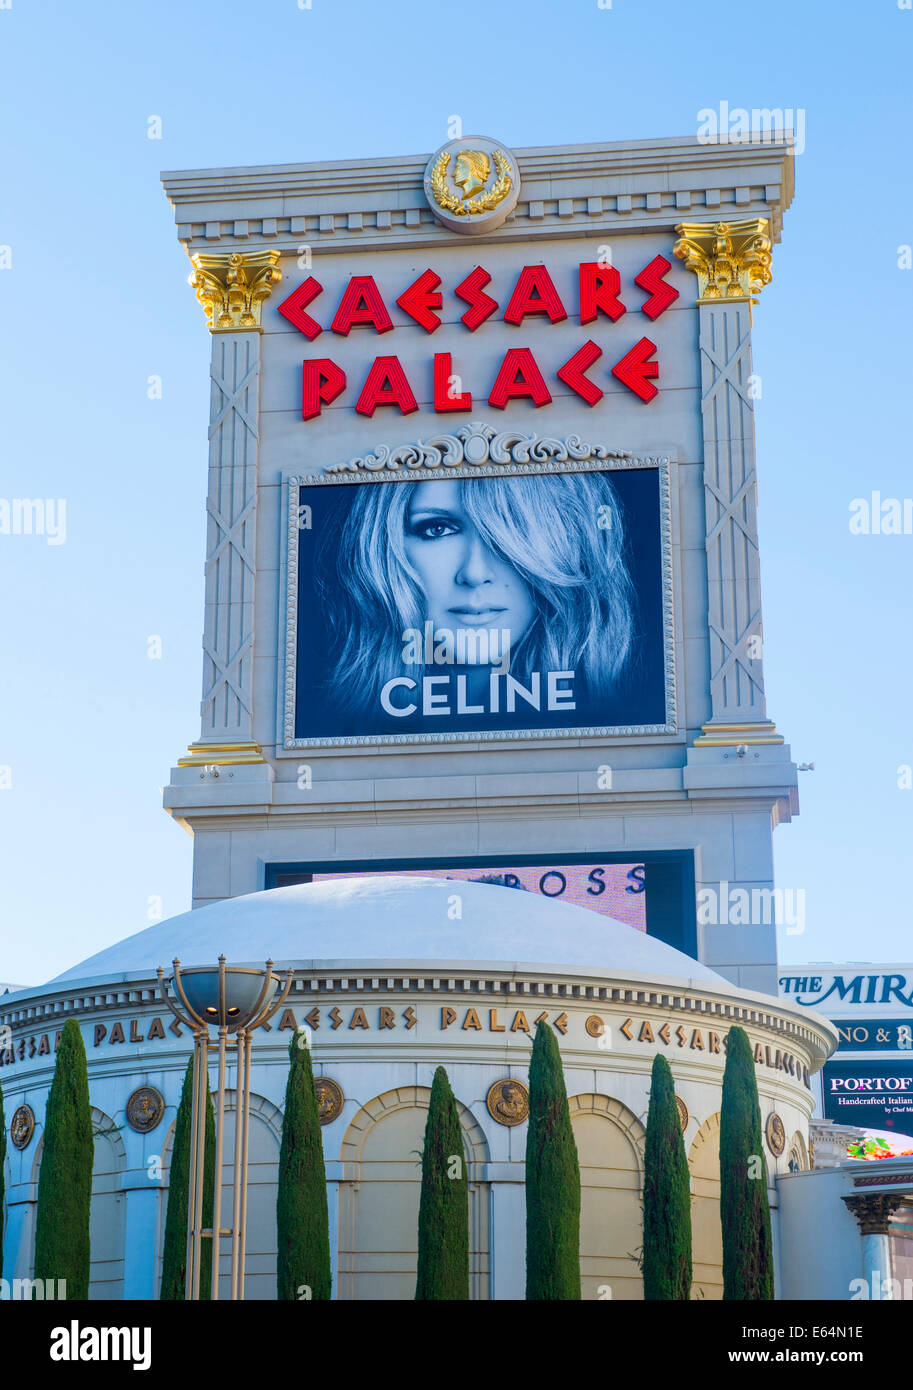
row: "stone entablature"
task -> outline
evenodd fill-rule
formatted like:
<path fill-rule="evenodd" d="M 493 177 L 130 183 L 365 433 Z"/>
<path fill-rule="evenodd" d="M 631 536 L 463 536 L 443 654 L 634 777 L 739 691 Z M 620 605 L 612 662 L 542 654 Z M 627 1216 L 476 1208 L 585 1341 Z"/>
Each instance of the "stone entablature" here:
<path fill-rule="evenodd" d="M 770 218 L 772 239 L 779 241 L 783 213 L 793 197 L 792 137 L 783 134 L 762 142 L 739 144 L 701 144 L 694 138 L 517 149 L 522 185 L 520 200 L 508 221 L 485 238 L 488 243 L 596 234 L 603 229 L 616 233 L 662 230 L 693 218 L 712 221 L 759 216 Z M 423 196 L 426 155 L 239 169 L 168 171 L 162 175 L 168 197 L 175 206 L 178 236 L 189 250 L 270 247 L 292 250 L 305 240 L 314 252 L 433 246 L 451 241 Z M 234 203 L 234 216 L 224 216 L 225 202 Z"/>
<path fill-rule="evenodd" d="M 607 1066 L 663 1051 L 683 1062 L 721 1071 L 724 1058 L 723 1038 L 729 1026 L 745 1026 L 755 1048 L 760 1080 L 765 1071 L 779 1073 L 779 1083 L 805 1091 L 812 1106 L 807 1077 L 823 1063 L 835 1040 L 824 1021 L 773 1010 L 762 997 L 742 1003 L 701 988 L 683 988 L 681 982 L 647 982 L 631 978 L 518 969 L 505 972 L 467 962 L 420 964 L 366 962 L 354 973 L 350 966 L 321 963 L 297 968 L 287 1008 L 260 1042 L 260 1049 L 285 1046 L 284 1033 L 298 1027 L 310 1028 L 316 1052 L 367 1044 L 371 1053 L 417 1042 L 422 1049 L 443 1044 L 488 1048 L 503 1034 L 502 1043 L 520 1045 L 542 1015 L 556 1028 L 569 1065 L 581 1065 L 581 1053 Z M 33 1081 L 53 1067 L 54 1036 L 68 1016 L 85 1020 L 89 1057 L 122 1045 L 135 1066 L 137 1044 L 151 1042 L 156 1064 L 177 1047 L 171 1034 L 181 1037 L 180 1027 L 165 1013 L 154 981 L 140 975 L 116 988 L 72 988 L 8 1010 L 0 1021 L 13 1029 L 13 1044 L 0 1053 L 5 1078 Z"/>

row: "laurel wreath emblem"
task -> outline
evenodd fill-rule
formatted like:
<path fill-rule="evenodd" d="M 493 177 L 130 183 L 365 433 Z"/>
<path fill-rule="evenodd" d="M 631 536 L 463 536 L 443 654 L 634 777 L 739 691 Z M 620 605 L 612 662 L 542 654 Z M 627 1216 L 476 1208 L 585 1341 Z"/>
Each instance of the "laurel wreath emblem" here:
<path fill-rule="evenodd" d="M 436 201 L 443 209 L 458 216 L 492 211 L 506 197 L 512 186 L 509 162 L 500 150 L 494 150 L 493 157 L 498 176 L 491 188 L 475 198 L 464 200 L 451 193 L 444 179 L 452 156 L 446 152 L 442 153 L 435 164 L 431 177 L 431 188 Z"/>

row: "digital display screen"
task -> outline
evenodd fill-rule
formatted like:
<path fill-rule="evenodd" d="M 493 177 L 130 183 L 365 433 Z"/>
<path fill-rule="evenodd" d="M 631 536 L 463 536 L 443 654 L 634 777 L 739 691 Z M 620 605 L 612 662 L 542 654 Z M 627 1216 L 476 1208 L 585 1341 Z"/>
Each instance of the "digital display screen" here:
<path fill-rule="evenodd" d="M 264 864 L 263 887 L 269 889 L 332 879 L 382 875 L 428 876 L 455 880 L 492 882 L 515 891 L 531 892 L 602 915 L 662 941 L 689 956 L 697 958 L 694 858 L 693 850 L 634 850 L 560 857 L 552 855 L 477 856 L 448 860 L 428 859 L 273 862 Z"/>
<path fill-rule="evenodd" d="M 602 865 L 580 864 L 575 865 L 525 866 L 507 865 L 483 868 L 426 868 L 383 871 L 389 873 L 445 878 L 466 881 L 491 879 L 503 881 L 504 886 L 536 893 L 600 913 L 642 931 L 646 931 L 645 869 L 643 864 L 612 864 Z M 312 881 L 362 876 L 355 873 L 313 873 Z"/>
<path fill-rule="evenodd" d="M 660 473 L 657 468 L 616 468 L 591 471 L 310 485 L 300 487 L 292 572 L 297 587 L 294 739 L 477 737 L 500 733 L 662 729 L 667 723 Z"/>
<path fill-rule="evenodd" d="M 823 1069 L 823 1096 L 825 1117 L 838 1123 L 873 1130 L 913 1135 L 913 1067 L 909 1062 L 826 1062 Z"/>

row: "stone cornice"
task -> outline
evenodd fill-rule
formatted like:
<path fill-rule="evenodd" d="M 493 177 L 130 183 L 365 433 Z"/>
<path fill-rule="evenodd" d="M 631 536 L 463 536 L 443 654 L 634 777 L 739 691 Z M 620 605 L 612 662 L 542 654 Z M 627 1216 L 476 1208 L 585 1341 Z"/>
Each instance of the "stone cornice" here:
<path fill-rule="evenodd" d="M 452 789 L 442 786 L 442 794 L 434 798 L 425 791 L 417 801 L 406 782 L 396 790 L 363 789 L 351 782 L 326 782 L 324 795 L 315 786 L 304 801 L 294 781 L 268 781 L 234 789 L 232 802 L 225 805 L 224 794 L 200 780 L 199 769 L 174 769 L 164 793 L 163 807 L 180 821 L 193 822 L 198 830 L 223 829 L 229 820 L 233 829 L 253 829 L 262 826 L 262 807 L 267 806 L 274 825 L 280 818 L 284 828 L 370 824 L 427 824 L 430 815 L 448 823 L 502 821 L 507 815 L 516 820 L 617 818 L 655 812 L 688 818 L 712 801 L 715 812 L 754 810 L 772 814 L 775 807 L 782 820 L 789 820 L 789 763 L 781 769 L 770 768 L 764 785 L 726 785 L 721 774 L 715 789 L 693 792 L 669 785 L 681 779 L 681 768 L 654 769 L 653 784 L 615 792 L 566 789 L 569 778 L 595 782 L 595 773 L 537 774 L 564 779 L 565 788 L 534 790 L 535 773 L 530 773 L 530 790 L 505 792 L 495 785 L 466 792 L 463 785 Z M 320 754 L 339 756 L 339 749 L 295 751 L 296 758 L 314 763 Z M 454 781 L 464 784 L 474 779 L 455 774 Z M 353 750 L 366 756 L 377 751 L 373 748 Z M 275 750 L 266 748 L 266 757 L 277 757 Z M 682 737 L 665 740 L 681 745 Z M 638 739 L 638 745 L 660 740 Z"/>
<path fill-rule="evenodd" d="M 516 149 L 522 182 L 520 203 L 506 223 L 480 242 L 617 234 L 648 229 L 671 230 L 683 220 L 720 221 L 761 215 L 770 219 L 772 240 L 778 241 L 783 214 L 793 196 L 792 136 L 783 133 L 767 140 L 732 144 L 700 144 L 694 136 L 662 140 Z M 192 251 L 210 247 L 277 247 L 291 251 L 305 240 L 315 253 L 381 245 L 426 246 L 454 244 L 454 235 L 439 224 L 424 196 L 423 177 L 428 155 L 256 167 L 169 171 L 161 174 L 166 193 L 174 206 L 179 237 Z"/>

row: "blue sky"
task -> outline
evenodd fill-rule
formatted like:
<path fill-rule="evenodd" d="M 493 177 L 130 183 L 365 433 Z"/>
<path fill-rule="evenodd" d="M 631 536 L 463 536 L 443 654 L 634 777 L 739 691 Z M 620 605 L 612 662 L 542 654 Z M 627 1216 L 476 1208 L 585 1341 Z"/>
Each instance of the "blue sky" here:
<path fill-rule="evenodd" d="M 817 771 L 800 776 L 801 817 L 775 834 L 778 883 L 806 891 L 806 932 L 782 939 L 783 960 L 910 960 L 913 791 L 899 789 L 897 767 L 913 763 L 911 536 L 850 535 L 849 502 L 858 496 L 910 497 L 911 270 L 899 268 L 897 248 L 913 242 L 913 192 L 909 148 L 913 13 L 891 0 L 739 6 L 707 0 L 694 10 L 666 0 L 539 0 L 435 6 L 413 0 L 340 0 L 166 3 L 153 6 L 13 2 L 0 10 L 3 61 L 0 244 L 11 247 L 11 268 L 0 271 L 4 356 L 0 381 L 1 497 L 66 498 L 67 542 L 0 534 L 0 767 L 10 767 L 12 785 L 0 791 L 0 979 L 35 984 L 118 938 L 189 906 L 191 840 L 161 811 L 159 787 L 198 728 L 209 340 L 157 174 L 164 168 L 275 163 L 429 151 L 446 141 L 449 116 L 514 146 L 695 134 L 702 107 L 802 107 L 807 144 L 796 165 L 796 195 L 755 320 L 760 516 L 768 709 L 799 760 L 815 760 Z M 151 375 L 162 377 L 161 400 L 146 398 Z M 161 117 L 162 139 L 147 139 L 149 116 Z"/>

